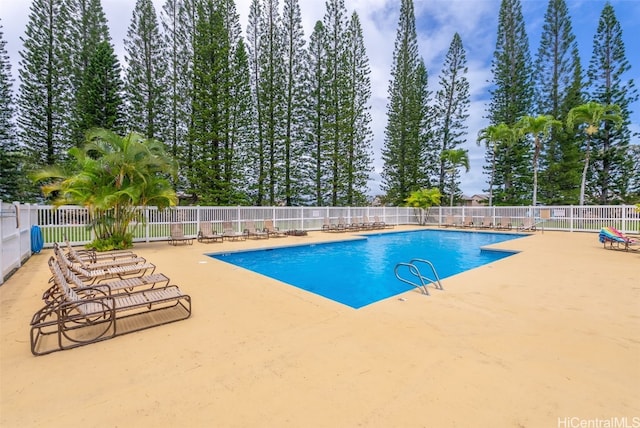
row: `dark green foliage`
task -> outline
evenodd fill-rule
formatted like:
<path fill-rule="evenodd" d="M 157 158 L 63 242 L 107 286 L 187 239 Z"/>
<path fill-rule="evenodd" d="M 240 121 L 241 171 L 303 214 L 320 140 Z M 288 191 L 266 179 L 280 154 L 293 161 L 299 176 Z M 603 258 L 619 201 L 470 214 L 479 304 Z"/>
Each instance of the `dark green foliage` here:
<path fill-rule="evenodd" d="M 434 126 L 435 130 L 434 140 L 440 144 L 439 150 L 441 154 L 455 149 L 464 143 L 467 129 L 466 121 L 469 116 L 468 112 L 470 104 L 469 82 L 466 77 L 468 71 L 465 51 L 459 34 L 455 33 L 444 61 L 444 65 L 439 79 L 440 87 L 435 98 Z M 441 193 L 449 195 L 451 200 L 453 196 L 461 194 L 458 181 L 459 171 L 455 164 L 450 162 L 450 157 L 440 155 L 438 175 L 438 187 Z"/>
<path fill-rule="evenodd" d="M 227 1 L 221 1 L 216 4 L 211 2 L 198 4 L 196 28 L 194 35 L 193 87 L 192 98 L 192 116 L 188 132 L 190 167 L 187 171 L 187 176 L 191 184 L 191 189 L 203 204 L 230 205 L 240 203 L 239 189 L 233 188 L 234 181 L 232 177 L 239 172 L 237 166 L 238 154 L 235 147 L 234 108 L 236 101 L 233 97 L 238 74 L 247 71 L 235 69 L 238 60 L 235 50 L 239 43 L 238 17 Z"/>
<path fill-rule="evenodd" d="M 264 141 L 260 148 L 264 152 L 257 154 L 262 158 L 264 167 L 258 180 L 262 185 L 262 190 L 258 192 L 256 205 L 274 205 L 281 202 L 281 198 L 283 178 L 283 158 L 285 153 L 281 150 L 284 135 L 284 106 L 285 98 L 284 85 L 283 40 L 281 36 L 281 26 L 277 0 L 263 0 L 260 18 L 260 30 L 258 61 L 258 72 L 257 89 L 258 103 L 261 133 Z"/>
<path fill-rule="evenodd" d="M 325 28 L 321 21 L 317 21 L 311 34 L 308 55 L 307 79 L 309 90 L 309 94 L 306 109 L 308 126 L 306 142 L 311 172 L 312 181 L 309 185 L 310 201 L 312 205 L 321 206 L 325 205 L 329 191 L 326 179 L 330 173 L 327 160 L 328 146 L 323 136 L 323 132 L 327 118 L 323 105 L 326 87 L 324 68 L 326 64 L 326 51 L 324 47 Z"/>
<path fill-rule="evenodd" d="M 345 108 L 345 136 L 344 153 L 342 165 L 344 180 L 344 189 L 341 204 L 353 206 L 365 205 L 366 199 L 367 181 L 371 170 L 372 158 L 372 152 L 371 143 L 373 138 L 370 125 L 371 119 L 369 102 L 371 95 L 370 71 L 368 58 L 364 44 L 363 34 L 358 15 L 354 11 L 347 27 L 345 48 L 347 67 Z"/>
<path fill-rule="evenodd" d="M 388 89 L 389 99 L 387 114 L 387 125 L 385 131 L 385 141 L 382 156 L 384 163 L 382 176 L 383 180 L 382 188 L 387 192 L 387 200 L 393 204 L 402 205 L 411 192 L 430 186 L 429 173 L 429 151 L 427 146 L 429 125 L 429 112 L 428 107 L 429 93 L 427 89 L 427 71 L 422 60 L 419 58 L 413 4 L 412 0 L 402 0 L 394 50 L 391 81 Z M 438 155 L 432 151 L 431 156 Z M 431 162 L 432 167 L 437 163 Z"/>
<path fill-rule="evenodd" d="M 187 132 L 193 117 L 192 103 L 193 91 L 193 41 L 195 36 L 196 18 L 196 0 L 166 0 L 161 14 L 167 67 L 166 74 L 165 111 L 166 121 L 164 141 L 175 159 L 179 160 L 181 167 L 181 171 L 177 181 L 173 186 L 183 191 L 190 188 L 187 178 L 192 168 L 192 159 L 193 153 L 187 136 Z"/>
<path fill-rule="evenodd" d="M 602 11 L 593 44 L 593 52 L 588 71 L 588 88 L 591 99 L 603 105 L 616 105 L 620 108 L 621 126 L 617 127 L 606 122 L 604 129 L 592 138 L 592 159 L 587 176 L 587 200 L 600 204 L 626 201 L 630 177 L 639 172 L 633 170 L 633 163 L 628 154 L 628 148 L 631 137 L 629 110 L 630 104 L 638 100 L 638 94 L 633 79 L 629 78 L 631 66 L 626 57 L 621 27 L 617 19 L 612 5 L 607 2 Z"/>
<path fill-rule="evenodd" d="M 18 110 L 19 138 L 27 150 L 30 166 L 36 168 L 55 164 L 65 160 L 67 151 L 71 144 L 70 123 L 70 114 L 72 107 L 70 90 L 73 89 L 66 32 L 69 19 L 65 3 L 58 0 L 34 0 L 31 6 L 21 52 L 20 71 L 20 84 L 18 98 Z"/>
<path fill-rule="evenodd" d="M 502 0 L 500 9 L 496 48 L 492 62 L 493 83 L 494 87 L 491 91 L 491 100 L 488 113 L 492 124 L 504 123 L 510 126 L 514 125 L 518 119 L 531 111 L 533 98 L 532 71 L 528 40 L 519 0 Z M 494 195 L 496 204 L 511 205 L 519 205 L 527 202 L 531 193 L 532 183 L 530 171 L 530 152 L 529 147 L 524 140 L 517 140 L 507 147 L 500 148 L 496 154 L 495 184 L 496 188 Z M 491 159 L 494 154 L 487 152 L 486 159 Z"/>
<path fill-rule="evenodd" d="M 71 73 L 71 79 L 70 98 L 73 112 L 70 118 L 70 125 L 72 132 L 72 141 L 75 146 L 83 144 L 85 131 L 93 126 L 87 126 L 86 119 L 87 111 L 93 111 L 101 110 L 102 106 L 86 104 L 88 100 L 110 97 L 94 94 L 87 97 L 86 88 L 80 89 L 90 81 L 113 79 L 114 75 L 99 77 L 88 73 L 95 73 L 96 50 L 101 43 L 110 44 L 109 32 L 106 18 L 100 0 L 65 0 L 68 8 L 69 21 L 67 26 L 66 43 L 67 48 L 65 56 Z M 94 70 L 88 70 L 91 61 L 94 61 Z M 116 64 L 118 58 L 113 55 Z M 101 56 L 105 54 L 103 45 L 103 52 Z M 102 60 L 109 61 L 106 57 Z M 119 65 L 113 64 L 119 69 Z M 119 74 L 116 79 L 120 80 Z M 80 99 L 81 95 L 85 99 Z"/>
<path fill-rule="evenodd" d="M 164 139 L 167 133 L 166 129 L 167 123 L 167 82 L 166 78 L 167 68 L 167 60 L 164 41 L 161 37 L 155 9 L 151 0 L 137 0 L 125 41 L 126 61 L 125 94 L 127 101 L 127 126 L 129 130 L 141 133 L 150 138 Z"/>
<path fill-rule="evenodd" d="M 306 123 L 305 112 L 305 104 L 308 94 L 308 89 L 305 81 L 307 60 L 300 7 L 298 0 L 285 0 L 282 17 L 283 76 L 284 111 L 283 134 L 283 179 L 282 194 L 285 206 L 299 205 L 304 203 L 307 199 L 305 182 L 311 174 L 310 163 L 302 160 L 306 154 L 304 144 Z"/>
<path fill-rule="evenodd" d="M 20 170 L 22 166 L 22 154 L 17 143 L 14 120 L 14 112 L 12 88 L 11 66 L 5 46 L 6 44 L 0 24 L 0 172 L 0 199 L 6 202 L 19 201 L 25 201 L 22 191 L 24 187 L 23 178 L 23 174 Z"/>
<path fill-rule="evenodd" d="M 85 70 L 83 82 L 78 90 L 76 109 L 78 129 L 84 134 L 87 130 L 98 127 L 108 129 L 118 132 L 123 132 L 122 95 L 122 84 L 120 76 L 120 66 L 112 47 L 108 41 L 99 42 Z"/>
<path fill-rule="evenodd" d="M 549 0 L 540 43 L 536 59 L 534 75 L 535 93 L 535 103 L 538 114 L 547 115 L 564 122 L 570 109 L 583 103 L 582 98 L 582 70 L 577 46 L 565 0 Z M 572 132 L 568 132 L 561 127 L 554 127 L 551 136 L 544 144 L 540 157 L 540 185 L 539 192 L 542 201 L 548 204 L 568 204 L 577 202 L 581 163 L 580 144 L 582 140 Z"/>

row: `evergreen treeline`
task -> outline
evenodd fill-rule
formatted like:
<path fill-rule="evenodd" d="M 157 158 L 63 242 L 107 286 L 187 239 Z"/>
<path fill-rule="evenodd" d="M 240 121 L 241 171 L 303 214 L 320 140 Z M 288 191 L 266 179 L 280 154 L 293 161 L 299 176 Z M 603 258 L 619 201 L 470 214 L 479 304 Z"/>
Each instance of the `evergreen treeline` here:
<path fill-rule="evenodd" d="M 153 0 L 137 0 L 124 42 L 125 62 L 119 65 L 100 0 L 32 0 L 21 53 L 17 97 L 12 97 L 10 64 L 0 30 L 0 199 L 32 201 L 41 197 L 38 189 L 24 178 L 24 173 L 52 165 L 65 166 L 69 148 L 82 145 L 86 131 L 97 126 L 123 134 L 133 130 L 162 142 L 181 167 L 173 185 L 189 202 L 214 205 L 362 205 L 367 203 L 367 182 L 373 166 L 370 69 L 359 14 L 347 11 L 344 0 L 326 0 L 324 16 L 305 37 L 299 0 L 252 0 L 244 38 L 234 0 L 165 0 L 161 10 L 155 10 Z M 544 115 L 564 123 L 570 110 L 588 101 L 621 107 L 622 126 L 607 126 L 590 141 L 591 156 L 586 185 L 587 203 L 632 202 L 640 196 L 639 149 L 630 144 L 629 107 L 638 97 L 633 81 L 627 78 L 629 67 L 613 6 L 605 3 L 594 39 L 593 54 L 587 70 L 583 71 L 565 0 L 549 0 L 538 54 L 532 59 L 519 0 L 502 0 L 492 67 L 493 78 L 487 115 L 491 125 L 480 137 L 487 141 L 487 180 L 494 204 L 514 205 L 531 203 L 533 192 L 545 204 L 577 204 L 586 149 L 580 130 L 555 127 L 542 137 L 531 133 L 499 144 L 490 131 L 497 125 L 515 126 L 525 116 Z M 469 164 L 463 144 L 468 140 L 467 125 L 471 100 L 465 49 L 460 35 L 454 33 L 439 76 L 431 76 L 420 54 L 412 0 L 401 0 L 388 96 L 387 121 L 381 155 L 384 202 L 400 206 L 416 190 L 437 187 L 450 203 L 460 198 L 460 167 Z M 536 170 L 536 184 L 531 170 L 532 160 Z"/>

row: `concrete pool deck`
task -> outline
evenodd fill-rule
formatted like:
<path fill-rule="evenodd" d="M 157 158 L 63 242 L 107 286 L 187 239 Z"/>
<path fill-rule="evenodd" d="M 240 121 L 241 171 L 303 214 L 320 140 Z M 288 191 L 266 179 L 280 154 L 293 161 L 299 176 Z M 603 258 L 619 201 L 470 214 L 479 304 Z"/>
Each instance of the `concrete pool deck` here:
<path fill-rule="evenodd" d="M 443 280 L 444 291 L 433 290 L 430 297 L 412 291 L 356 310 L 296 288 L 207 257 L 204 253 L 344 239 L 349 235 L 312 232 L 308 236 L 172 247 L 165 242 L 136 244 L 134 250 L 154 264 L 193 299 L 193 316 L 189 319 L 67 351 L 34 357 L 29 350 L 29 321 L 42 304 L 41 297 L 50 276 L 46 262 L 52 250 L 35 255 L 0 288 L 0 427 L 11 427 L 447 427 L 570 427 L 593 420 L 640 421 L 640 252 L 605 251 L 594 234 L 540 231 L 530 236 L 493 245 L 521 253 Z"/>

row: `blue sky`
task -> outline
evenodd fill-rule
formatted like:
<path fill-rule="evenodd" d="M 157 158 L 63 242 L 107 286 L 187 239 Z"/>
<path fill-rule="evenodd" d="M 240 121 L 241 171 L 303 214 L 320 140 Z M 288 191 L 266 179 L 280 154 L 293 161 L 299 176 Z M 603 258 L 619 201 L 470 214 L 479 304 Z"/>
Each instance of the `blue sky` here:
<path fill-rule="evenodd" d="M 495 46 L 500 0 L 414 0 L 420 51 L 427 65 L 430 89 L 435 92 L 442 62 L 455 32 L 460 33 L 467 56 L 472 99 L 467 141 L 463 148 L 469 150 L 471 169 L 462 178 L 462 191 L 468 195 L 481 192 L 486 186 L 487 177 L 483 172 L 484 150 L 476 145 L 477 132 L 488 124 L 485 118 L 489 99 L 490 65 Z M 357 11 L 361 21 L 371 69 L 372 93 L 371 101 L 374 137 L 375 171 L 370 182 L 371 194 L 378 194 L 382 163 L 380 155 L 383 144 L 386 119 L 387 93 L 400 4 L 400 0 L 344 0 L 348 12 Z M 636 89 L 640 89 L 640 0 L 610 0 L 622 28 L 627 57 L 632 67 L 625 77 L 635 79 Z M 605 0 L 566 0 L 581 56 L 583 68 L 587 69 L 591 56 L 593 40 Z M 6 46 L 13 64 L 12 75 L 17 81 L 20 41 L 28 16 L 30 0 L 0 0 L 0 14 Z M 122 61 L 124 56 L 123 43 L 136 0 L 101 0 L 109 22 L 112 40 Z M 521 0 L 532 59 L 535 60 L 548 2 L 544 0 Z M 304 29 L 307 41 L 316 20 L 321 20 L 325 12 L 325 2 L 321 0 L 299 0 L 302 12 Z M 250 0 L 235 0 L 242 28 L 246 29 Z M 640 133 L 640 101 L 631 106 L 633 131 Z M 154 0 L 158 12 L 165 0 Z M 637 135 L 631 142 L 640 145 L 640 139 Z"/>

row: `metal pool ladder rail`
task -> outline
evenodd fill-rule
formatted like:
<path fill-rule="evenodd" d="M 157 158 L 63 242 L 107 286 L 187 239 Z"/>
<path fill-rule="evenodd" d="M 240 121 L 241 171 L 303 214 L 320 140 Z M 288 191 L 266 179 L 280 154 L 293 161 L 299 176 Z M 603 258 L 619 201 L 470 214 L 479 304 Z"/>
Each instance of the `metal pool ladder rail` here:
<path fill-rule="evenodd" d="M 433 264 L 427 260 L 416 258 L 407 263 L 401 262 L 396 264 L 394 271 L 398 280 L 416 287 L 424 294 L 429 295 L 427 287 L 429 284 L 433 284 L 436 289 L 443 290 L 439 277 Z M 430 269 L 434 277 L 434 278 L 427 277 L 423 275 L 417 265 L 419 263 L 426 264 Z M 409 273 L 418 279 L 419 283 L 414 281 L 416 279 L 408 279 L 400 276 L 399 270 L 403 267 L 407 267 Z"/>

